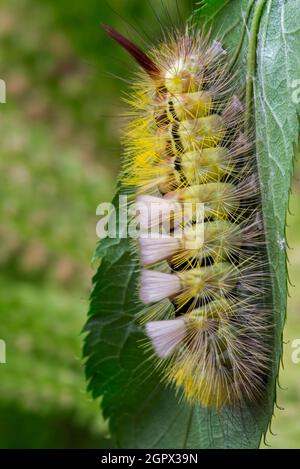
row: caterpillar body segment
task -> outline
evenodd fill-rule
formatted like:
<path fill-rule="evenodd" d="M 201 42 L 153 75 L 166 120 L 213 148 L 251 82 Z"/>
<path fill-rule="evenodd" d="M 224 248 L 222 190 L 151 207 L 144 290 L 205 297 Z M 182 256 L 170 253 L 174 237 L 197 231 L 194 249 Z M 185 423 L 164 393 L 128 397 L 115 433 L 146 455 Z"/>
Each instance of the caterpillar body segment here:
<path fill-rule="evenodd" d="M 263 393 L 270 366 L 270 309 L 266 301 L 270 286 L 270 282 L 265 251 L 264 229 L 260 212 L 260 192 L 257 174 L 254 145 L 250 130 L 244 128 L 244 111 L 243 96 L 228 68 L 228 55 L 219 41 L 210 43 L 208 38 L 192 30 L 174 34 L 168 40 L 146 54 L 113 30 L 106 28 L 109 34 L 131 53 L 142 67 L 130 95 L 125 99 L 130 106 L 129 122 L 124 134 L 125 155 L 123 185 L 135 189 L 141 234 L 137 243 L 141 264 L 139 295 L 146 308 L 142 311 L 142 320 L 165 379 L 183 389 L 186 399 L 206 407 L 221 408 L 227 405 L 242 405 L 247 402 L 259 402 Z M 202 220 L 198 220 L 194 207 L 199 203 L 203 207 Z M 182 213 L 185 205 L 192 206 L 192 210 Z M 202 230 L 202 237 L 197 236 L 200 222 Z M 159 227 L 154 236 L 150 230 Z"/>

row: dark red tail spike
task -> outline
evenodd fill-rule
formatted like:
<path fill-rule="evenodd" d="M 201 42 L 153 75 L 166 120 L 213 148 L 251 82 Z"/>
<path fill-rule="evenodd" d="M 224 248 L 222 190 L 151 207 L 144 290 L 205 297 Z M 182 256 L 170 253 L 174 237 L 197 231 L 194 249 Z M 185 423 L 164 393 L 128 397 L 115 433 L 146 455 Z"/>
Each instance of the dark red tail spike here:
<path fill-rule="evenodd" d="M 110 37 L 118 43 L 122 47 L 128 51 L 129 53 L 146 72 L 153 78 L 158 78 L 160 72 L 158 68 L 155 64 L 142 50 L 129 40 L 109 26 L 105 24 L 101 24 L 102 27 Z"/>

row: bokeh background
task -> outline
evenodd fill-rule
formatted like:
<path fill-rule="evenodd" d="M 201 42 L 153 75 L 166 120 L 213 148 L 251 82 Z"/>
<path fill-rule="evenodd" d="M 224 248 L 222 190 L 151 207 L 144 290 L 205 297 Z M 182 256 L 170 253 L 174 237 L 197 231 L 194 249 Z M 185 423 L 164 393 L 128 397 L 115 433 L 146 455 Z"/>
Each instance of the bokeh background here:
<path fill-rule="evenodd" d="M 0 105 L 0 203 L 1 211 L 0 234 L 0 338 L 7 342 L 7 364 L 0 364 L 0 448 L 93 448 L 109 446 L 107 426 L 101 417 L 97 403 L 92 401 L 87 393 L 81 358 L 81 330 L 85 322 L 91 278 L 93 271 L 90 261 L 96 241 L 95 227 L 97 220 L 95 212 L 98 203 L 111 200 L 120 160 L 119 132 L 124 108 L 119 96 L 127 90 L 132 71 L 132 63 L 125 53 L 105 37 L 98 24 L 108 22 L 142 44 L 160 35 L 160 20 L 165 24 L 179 17 L 175 0 L 108 0 L 86 0 L 80 3 L 69 0 L 2 0 L 0 8 L 0 78 L 5 80 L 7 88 L 7 103 Z M 300 303 L 300 167 L 297 163 L 289 220 L 288 239 L 292 248 L 290 252 L 290 277 L 295 287 L 291 289 L 285 338 L 284 368 L 280 381 L 283 388 L 278 394 L 278 404 L 286 410 L 277 410 L 272 429 L 277 436 L 268 435 L 268 443 L 275 448 L 300 448 L 300 364 L 293 363 L 291 342 L 300 337 L 299 307 Z M 192 4 L 192 0 L 179 0 L 180 12 L 184 19 Z"/>

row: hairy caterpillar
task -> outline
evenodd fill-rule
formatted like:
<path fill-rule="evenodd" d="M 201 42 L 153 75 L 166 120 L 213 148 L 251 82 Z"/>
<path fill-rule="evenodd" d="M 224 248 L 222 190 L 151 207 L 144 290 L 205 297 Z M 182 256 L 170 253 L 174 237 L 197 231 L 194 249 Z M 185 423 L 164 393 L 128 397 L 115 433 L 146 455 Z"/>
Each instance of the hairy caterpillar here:
<path fill-rule="evenodd" d="M 146 215 L 140 210 L 140 226 L 146 232 L 153 226 L 161 227 L 168 220 L 168 232 L 160 236 L 141 236 L 138 243 L 141 266 L 139 293 L 141 301 L 147 306 L 142 313 L 146 331 L 167 381 L 183 389 L 186 399 L 206 407 L 221 408 L 226 405 L 237 405 L 249 402 L 258 403 L 262 397 L 270 366 L 270 306 L 267 301 L 270 285 L 265 249 L 263 220 L 260 209 L 260 190 L 257 175 L 254 144 L 251 130 L 245 128 L 243 96 L 228 66 L 228 55 L 219 41 L 212 42 L 204 35 L 190 29 L 172 34 L 166 41 L 146 54 L 131 42 L 109 27 L 104 26 L 109 35 L 128 51 L 134 57 L 141 67 L 131 95 L 127 100 L 131 106 L 130 121 L 125 133 L 125 155 L 123 185 L 135 188 L 136 206 L 149 208 Z M 204 241 L 198 243 L 195 235 L 198 222 L 193 209 L 183 220 L 179 209 L 185 204 L 204 204 Z M 176 235 L 178 226 L 182 237 Z"/>

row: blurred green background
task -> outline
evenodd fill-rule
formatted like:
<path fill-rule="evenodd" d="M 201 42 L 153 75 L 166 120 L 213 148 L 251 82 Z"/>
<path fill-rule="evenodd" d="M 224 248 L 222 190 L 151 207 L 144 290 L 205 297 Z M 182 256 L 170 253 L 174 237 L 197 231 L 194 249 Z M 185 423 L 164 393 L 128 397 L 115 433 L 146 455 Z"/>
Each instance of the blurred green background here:
<path fill-rule="evenodd" d="M 81 356 L 81 330 L 85 321 L 92 270 L 90 262 L 96 241 L 95 227 L 97 220 L 95 212 L 98 203 L 111 200 L 120 160 L 119 131 L 123 106 L 119 97 L 127 88 L 127 78 L 131 77 L 132 63 L 125 53 L 105 37 L 98 24 L 108 22 L 142 44 L 160 35 L 160 24 L 153 11 L 165 22 L 169 15 L 177 17 L 175 0 L 151 0 L 152 8 L 148 1 L 132 0 L 86 0 L 80 3 L 69 0 L 2 0 L 0 8 L 0 78 L 5 80 L 7 88 L 7 104 L 0 104 L 0 170 L 1 174 L 0 279 L 0 338 L 7 342 L 7 364 L 0 364 L 0 448 L 95 448 L 109 445 L 106 425 L 101 418 L 97 404 L 86 393 Z M 280 380 L 284 390 L 279 391 L 278 404 L 286 410 L 277 410 L 272 429 L 277 436 L 268 435 L 268 443 L 275 448 L 300 447 L 300 364 L 293 364 L 291 358 L 291 341 L 300 337 L 300 322 L 297 316 L 300 303 L 300 288 L 292 288 L 289 303 L 284 362 L 285 367 Z M 290 266 L 291 280 L 297 286 L 300 282 L 300 165 L 297 165 L 291 207 L 294 216 L 289 216 Z M 183 18 L 191 5 L 192 0 L 179 0 Z"/>

